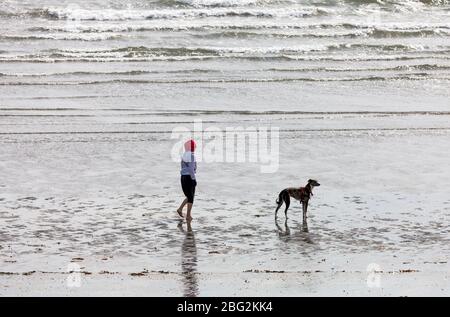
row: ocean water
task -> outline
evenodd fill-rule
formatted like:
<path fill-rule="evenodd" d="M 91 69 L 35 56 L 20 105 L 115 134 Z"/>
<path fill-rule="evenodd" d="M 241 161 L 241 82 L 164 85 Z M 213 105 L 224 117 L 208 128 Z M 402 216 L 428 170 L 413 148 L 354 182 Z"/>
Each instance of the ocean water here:
<path fill-rule="evenodd" d="M 3 271 L 64 271 L 74 258 L 84 258 L 87 270 L 119 270 L 126 274 L 144 269 L 180 272 L 242 272 L 248 270 L 343 270 L 365 272 L 368 265 L 375 263 L 385 270 L 416 269 L 426 272 L 448 271 L 450 236 L 449 166 L 450 108 L 450 6 L 447 1 L 267 0 L 93 1 L 6 1 L 0 2 L 0 254 Z M 257 163 L 200 163 L 193 229 L 195 239 L 179 230 L 175 211 L 182 197 L 178 176 L 179 163 L 171 161 L 172 129 L 182 127 L 192 128 L 194 119 L 203 120 L 205 127 L 275 127 L 280 129 L 279 170 L 274 174 L 262 174 Z M 273 218 L 277 193 L 285 187 L 302 185 L 310 178 L 317 178 L 322 184 L 311 202 L 307 233 L 301 223 L 300 206 L 293 204 L 286 225 L 282 211 L 276 224 Z"/>
<path fill-rule="evenodd" d="M 147 111 L 216 110 L 313 110 L 320 111 L 365 110 L 375 111 L 412 109 L 417 110 L 445 110 L 449 75 L 450 31 L 448 3 L 435 1 L 218 1 L 45 1 L 3 1 L 0 5 L 0 48 L 2 108 L 29 109 L 31 102 L 38 110 L 59 114 L 67 108 L 91 111 L 96 107 L 114 114 L 116 108 L 143 109 Z M 388 104 L 380 103 L 379 90 L 391 100 L 397 96 L 397 100 Z M 420 96 L 410 94 L 420 89 Z"/>

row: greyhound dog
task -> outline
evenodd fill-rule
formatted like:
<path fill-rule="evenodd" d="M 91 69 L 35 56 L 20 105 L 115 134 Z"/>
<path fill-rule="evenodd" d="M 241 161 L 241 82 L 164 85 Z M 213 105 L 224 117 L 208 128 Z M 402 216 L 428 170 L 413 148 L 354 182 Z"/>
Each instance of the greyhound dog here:
<path fill-rule="evenodd" d="M 308 203 L 312 195 L 313 197 L 312 189 L 320 185 L 316 180 L 310 179 L 305 187 L 295 188 L 287 188 L 281 191 L 278 198 L 276 202 L 278 206 L 277 207 L 275 213 L 275 218 L 276 220 L 278 211 L 284 202 L 286 204 L 285 215 L 287 219 L 287 212 L 289 208 L 290 204 L 290 197 L 300 201 L 302 205 L 303 213 L 303 221 L 306 223 Z"/>

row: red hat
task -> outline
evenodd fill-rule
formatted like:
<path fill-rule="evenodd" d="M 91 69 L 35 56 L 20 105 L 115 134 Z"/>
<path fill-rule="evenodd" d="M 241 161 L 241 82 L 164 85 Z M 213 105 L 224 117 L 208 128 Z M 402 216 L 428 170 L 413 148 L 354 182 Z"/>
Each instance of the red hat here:
<path fill-rule="evenodd" d="M 196 144 L 194 140 L 191 140 L 187 141 L 184 145 L 184 147 L 186 151 L 195 152 Z"/>

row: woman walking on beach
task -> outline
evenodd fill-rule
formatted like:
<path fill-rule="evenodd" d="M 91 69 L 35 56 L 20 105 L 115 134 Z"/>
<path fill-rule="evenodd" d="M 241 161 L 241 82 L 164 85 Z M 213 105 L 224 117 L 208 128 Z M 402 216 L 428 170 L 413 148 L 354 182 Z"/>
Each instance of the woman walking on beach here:
<path fill-rule="evenodd" d="M 182 211 L 186 204 L 187 208 L 186 220 L 191 221 L 192 219 L 191 212 L 194 200 L 195 192 L 196 184 L 197 186 L 195 172 L 196 174 L 197 165 L 194 154 L 196 145 L 194 140 L 188 140 L 184 145 L 185 151 L 182 157 L 181 162 L 181 184 L 183 192 L 186 197 L 180 206 L 177 211 L 180 217 L 183 217 Z"/>

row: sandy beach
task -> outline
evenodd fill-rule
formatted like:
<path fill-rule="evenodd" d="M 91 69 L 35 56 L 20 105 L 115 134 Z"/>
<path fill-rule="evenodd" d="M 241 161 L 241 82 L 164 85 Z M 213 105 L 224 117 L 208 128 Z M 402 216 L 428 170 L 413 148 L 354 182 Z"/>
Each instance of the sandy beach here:
<path fill-rule="evenodd" d="M 0 296 L 450 296 L 450 172 L 449 161 L 450 113 L 449 6 L 417 1 L 387 1 L 382 5 L 369 1 L 243 1 L 129 1 L 128 8 L 117 1 L 74 1 L 77 7 L 46 0 L 38 4 L 32 1 L 9 1 L 0 4 L 0 176 Z M 198 183 L 191 230 L 175 213 L 183 197 L 180 185 L 179 162 L 172 159 L 174 129 L 194 129 L 195 120 L 202 122 L 202 131 L 235 128 L 276 128 L 279 133 L 276 172 L 261 173 L 262 162 L 198 162 Z M 311 177 L 321 182 L 310 202 L 307 225 L 302 223 L 301 204 L 293 201 L 286 221 L 283 211 L 274 220 L 275 201 L 282 188 L 304 186 Z"/>
<path fill-rule="evenodd" d="M 433 151 L 437 141 L 447 142 L 448 135 L 434 134 L 418 136 L 411 132 L 384 136 L 378 131 L 357 136 L 342 136 L 337 143 L 335 131 L 330 139 L 319 132 L 321 143 L 310 156 L 309 168 L 319 174 L 322 183 L 311 202 L 307 233 L 302 225 L 300 205 L 292 205 L 287 223 L 282 214 L 274 221 L 275 200 L 279 184 L 291 184 L 290 173 L 261 174 L 257 189 L 252 174 L 259 172 L 258 165 L 238 164 L 221 169 L 219 163 L 202 165 L 202 174 L 217 176 L 209 179 L 200 176 L 191 234 L 187 230 L 186 223 L 180 221 L 175 211 L 179 202 L 178 174 L 168 172 L 175 169 L 177 164 L 161 157 L 157 173 L 147 169 L 148 156 L 145 150 L 138 155 L 133 142 L 114 141 L 84 142 L 57 143 L 39 142 L 3 143 L 2 160 L 10 166 L 9 178 L 2 180 L 1 217 L 4 224 L 1 233 L 1 295 L 105 295 L 122 293 L 126 295 L 184 294 L 186 281 L 194 285 L 195 295 L 210 296 L 218 294 L 257 296 L 259 291 L 269 296 L 306 295 L 448 295 L 448 260 L 450 231 L 448 217 L 450 202 L 445 190 L 450 184 L 445 156 L 438 156 Z M 306 149 L 319 138 L 303 134 L 303 142 L 295 142 L 300 136 L 282 143 L 281 150 L 290 151 L 297 146 Z M 163 156 L 170 142 L 158 142 L 139 147 Z M 67 287 L 68 271 L 81 272 L 81 287 Z M 348 158 L 364 152 L 369 147 L 370 158 L 355 161 L 351 166 L 344 163 Z M 299 164 L 294 154 L 290 159 L 283 159 L 281 170 L 292 170 Z M 407 158 L 409 168 L 416 171 L 413 184 L 404 164 Z M 375 277 L 372 271 L 380 272 L 380 284 L 370 284 Z M 345 153 L 331 156 L 333 145 Z M 18 163 L 13 159 L 19 156 L 31 158 Z M 69 165 L 69 161 L 60 157 L 72 157 L 77 164 Z M 215 283 L 223 283 L 229 287 L 214 288 Z M 433 186 L 437 177 L 441 186 Z M 227 186 L 233 178 L 235 186 Z M 336 172 L 334 165 L 343 166 Z"/>
<path fill-rule="evenodd" d="M 2 279 L 2 295 L 7 296 L 130 296 L 136 297 L 149 296 L 155 297 L 164 296 L 196 296 L 204 294 L 211 297 L 224 296 L 264 297 L 325 296 L 429 296 L 437 297 L 448 296 L 448 269 L 447 272 L 421 273 L 386 273 L 380 274 L 383 284 L 382 288 L 372 288 L 362 287 L 366 282 L 366 273 L 357 272 L 319 273 L 228 273 L 224 274 L 212 273 L 200 273 L 194 277 L 182 275 L 178 273 L 150 273 L 142 277 L 136 277 L 102 272 L 83 277 L 83 288 L 67 288 L 65 275 L 51 273 L 36 273 L 26 276 L 10 276 Z M 196 280 L 197 285 L 191 283 L 192 279 Z"/>

